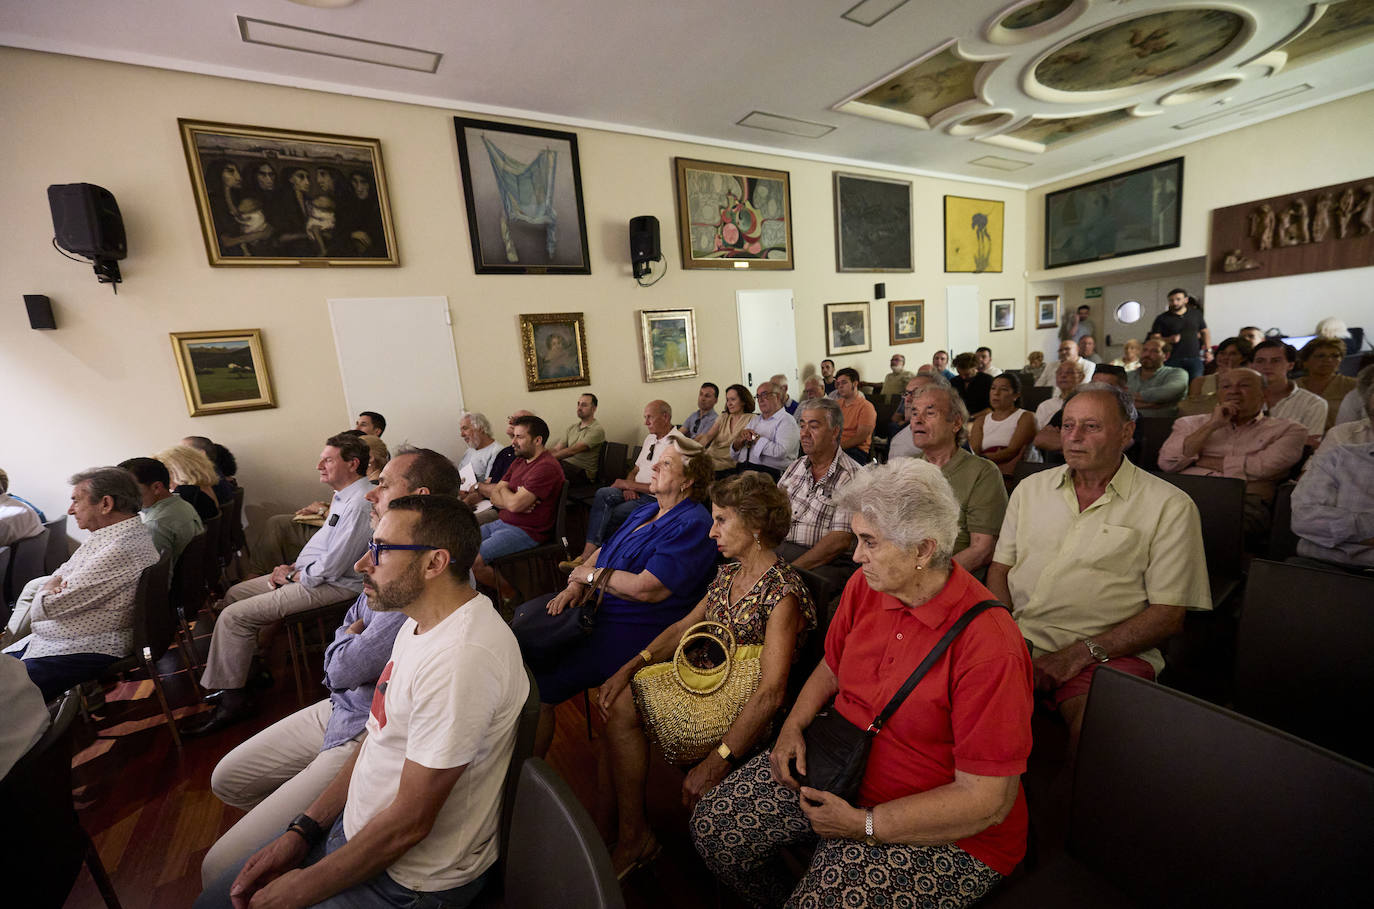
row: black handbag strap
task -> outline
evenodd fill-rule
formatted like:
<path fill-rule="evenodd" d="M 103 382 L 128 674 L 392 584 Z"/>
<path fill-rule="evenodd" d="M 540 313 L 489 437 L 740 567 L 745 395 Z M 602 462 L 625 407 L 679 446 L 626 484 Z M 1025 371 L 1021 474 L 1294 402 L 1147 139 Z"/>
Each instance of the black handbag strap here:
<path fill-rule="evenodd" d="M 1004 604 L 997 600 L 985 600 L 975 605 L 965 612 L 947 631 L 935 645 L 885 707 L 873 721 L 868 729 L 869 735 L 875 735 L 895 712 L 932 666 L 938 661 L 954 640 L 968 625 L 971 621 L 986 610 L 999 607 L 1010 611 Z"/>

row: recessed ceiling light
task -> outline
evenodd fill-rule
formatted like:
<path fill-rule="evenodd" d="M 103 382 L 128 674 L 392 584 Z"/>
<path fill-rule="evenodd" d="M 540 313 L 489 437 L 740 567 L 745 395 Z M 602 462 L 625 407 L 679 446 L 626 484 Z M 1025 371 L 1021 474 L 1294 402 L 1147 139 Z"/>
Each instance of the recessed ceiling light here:
<path fill-rule="evenodd" d="M 1030 162 L 1019 161 L 998 156 L 987 155 L 970 161 L 970 164 L 1006 171 L 1013 171 L 1030 166 Z"/>
<path fill-rule="evenodd" d="M 240 16 L 238 20 L 242 40 L 246 43 L 256 44 L 429 73 L 435 73 L 442 58 L 440 53 L 414 48 L 362 39 Z"/>
<path fill-rule="evenodd" d="M 870 27 L 905 4 L 909 0 L 862 0 L 842 14 L 842 18 L 866 27 Z"/>
<path fill-rule="evenodd" d="M 754 111 L 737 121 L 738 125 L 808 138 L 819 138 L 833 131 L 836 127 L 824 124 L 758 111 Z"/>

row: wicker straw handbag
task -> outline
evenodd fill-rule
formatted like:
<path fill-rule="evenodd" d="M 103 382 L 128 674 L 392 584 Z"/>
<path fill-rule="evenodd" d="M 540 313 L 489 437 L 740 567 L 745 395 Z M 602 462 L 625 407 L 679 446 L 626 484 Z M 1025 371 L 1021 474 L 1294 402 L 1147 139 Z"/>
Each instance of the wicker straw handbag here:
<path fill-rule="evenodd" d="M 757 688 L 760 680 L 762 645 L 737 646 L 728 624 L 708 620 L 693 625 L 684 634 L 671 661 L 648 666 L 636 673 L 631 682 L 634 697 L 649 739 L 658 745 L 669 762 L 676 764 L 695 764 L 715 749 Z M 713 642 L 720 647 L 725 657 L 718 665 L 704 669 L 692 666 L 685 655 L 686 649 L 697 640 Z M 713 633 L 711 629 L 719 629 L 723 634 Z"/>

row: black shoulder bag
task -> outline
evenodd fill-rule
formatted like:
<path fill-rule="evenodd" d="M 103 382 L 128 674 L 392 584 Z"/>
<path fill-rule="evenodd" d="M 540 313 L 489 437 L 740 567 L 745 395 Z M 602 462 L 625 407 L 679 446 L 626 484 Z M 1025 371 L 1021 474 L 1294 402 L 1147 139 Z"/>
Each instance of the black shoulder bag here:
<path fill-rule="evenodd" d="M 1008 608 L 997 600 L 985 600 L 970 608 L 949 628 L 867 729 L 861 729 L 843 717 L 832 702 L 818 712 L 804 731 L 806 774 L 798 773 L 793 761 L 792 775 L 808 787 L 832 792 L 851 804 L 855 803 L 864 774 L 872 740 L 955 639 L 975 617 L 991 608 Z"/>

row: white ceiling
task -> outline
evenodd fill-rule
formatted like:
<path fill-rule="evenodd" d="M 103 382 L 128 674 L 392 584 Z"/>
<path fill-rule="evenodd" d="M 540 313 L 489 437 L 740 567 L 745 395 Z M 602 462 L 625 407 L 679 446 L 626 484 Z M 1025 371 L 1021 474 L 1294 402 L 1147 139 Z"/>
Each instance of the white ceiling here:
<path fill-rule="evenodd" d="M 0 0 L 0 44 L 355 94 L 420 102 L 467 111 L 704 140 L 717 145 L 760 149 L 1031 187 L 1374 87 L 1374 44 L 1290 63 L 1272 51 L 1311 23 L 1321 6 L 1297 0 L 1197 4 L 1165 0 L 1081 0 L 1017 45 L 990 40 L 992 24 L 1034 0 L 910 0 L 870 28 L 840 18 L 857 0 L 698 0 L 676 4 L 628 0 L 361 0 L 340 9 L 318 9 L 285 0 L 120 0 Z M 1045 53 L 1099 27 L 1155 11 L 1192 7 L 1238 12 L 1246 24 L 1233 44 L 1205 64 L 1107 95 L 1036 97 L 1028 75 Z M 996 62 L 978 72 L 980 99 L 931 118 L 928 130 L 836 111 L 847 99 L 955 40 L 962 57 Z M 246 42 L 240 36 L 240 16 L 443 54 L 433 74 Z M 1122 123 L 1036 152 L 984 142 L 1037 116 L 1082 115 L 1126 107 L 1133 114 Z M 754 110 L 834 128 L 819 138 L 803 138 L 736 125 Z M 1157 101 L 1176 89 L 1229 77 L 1240 81 L 1220 94 L 1171 107 Z M 980 135 L 952 135 L 959 119 L 996 109 L 1012 115 Z M 970 163 L 987 156 L 1027 166 L 1008 172 Z M 213 110 L 184 113 L 213 120 Z M 1180 129 L 1210 113 L 1222 116 Z"/>

